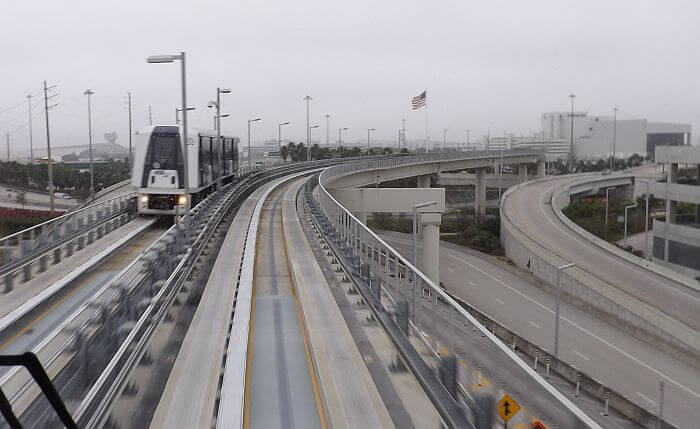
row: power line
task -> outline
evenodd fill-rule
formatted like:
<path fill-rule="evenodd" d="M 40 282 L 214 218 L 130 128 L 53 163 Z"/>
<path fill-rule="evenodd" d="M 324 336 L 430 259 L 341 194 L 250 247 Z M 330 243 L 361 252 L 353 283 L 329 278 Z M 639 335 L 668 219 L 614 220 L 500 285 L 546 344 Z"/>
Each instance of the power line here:
<path fill-rule="evenodd" d="M 24 105 L 25 102 L 23 101 L 4 109 L 0 109 L 0 114 L 13 110 Z M 32 94 L 32 97 L 36 97 L 38 95 L 43 91 L 41 90 L 40 90 L 34 94 Z"/>
<path fill-rule="evenodd" d="M 10 107 L 0 110 L 0 114 L 4 113 L 11 110 L 15 109 L 23 105 L 24 103 L 22 102 L 20 103 L 19 103 Z"/>

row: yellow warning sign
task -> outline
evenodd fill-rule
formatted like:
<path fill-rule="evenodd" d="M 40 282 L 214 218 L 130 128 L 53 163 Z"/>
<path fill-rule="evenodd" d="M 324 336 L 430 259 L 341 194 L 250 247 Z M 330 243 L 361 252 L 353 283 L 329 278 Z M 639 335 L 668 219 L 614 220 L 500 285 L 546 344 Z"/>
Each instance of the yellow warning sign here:
<path fill-rule="evenodd" d="M 521 408 L 519 404 L 506 394 L 497 404 L 497 411 L 500 416 L 504 422 L 508 422 Z"/>

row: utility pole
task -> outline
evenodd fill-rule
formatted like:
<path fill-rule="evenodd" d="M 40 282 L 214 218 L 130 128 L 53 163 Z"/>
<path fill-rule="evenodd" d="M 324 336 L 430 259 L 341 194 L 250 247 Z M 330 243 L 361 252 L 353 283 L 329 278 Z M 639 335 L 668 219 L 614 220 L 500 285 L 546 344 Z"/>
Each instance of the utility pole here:
<path fill-rule="evenodd" d="M 127 161 L 131 164 L 132 150 L 132 133 L 133 135 L 132 128 L 132 105 L 131 92 L 128 92 L 127 99 L 128 97 L 127 103 L 128 101 L 128 119 L 129 141 L 129 149 Z"/>
<path fill-rule="evenodd" d="M 90 181 L 90 196 L 92 197 L 94 193 L 94 186 L 93 163 L 92 138 L 91 119 L 91 96 L 95 93 L 89 89 L 84 92 L 84 95 L 87 95 L 88 103 L 88 118 L 89 140 L 89 157 L 90 165 L 89 163 Z"/>
<path fill-rule="evenodd" d="M 327 148 L 329 148 L 329 124 L 330 114 L 326 114 L 325 116 L 326 120 L 326 126 L 327 130 L 326 135 L 327 133 L 326 140 Z"/>
<path fill-rule="evenodd" d="M 575 95 L 571 93 L 570 97 L 571 101 L 571 122 L 570 139 L 569 162 L 569 173 L 573 173 L 573 147 L 574 125 L 574 101 Z"/>
<path fill-rule="evenodd" d="M 29 133 L 30 153 L 30 165 L 34 165 L 33 146 L 32 122 L 31 101 L 32 95 L 30 94 L 31 95 L 27 95 L 28 102 L 28 106 L 29 128 Z"/>
<path fill-rule="evenodd" d="M 446 139 L 447 129 L 443 129 L 443 139 L 442 152 L 444 152 L 446 144 Z"/>
<path fill-rule="evenodd" d="M 490 151 L 490 130 L 487 130 L 487 141 L 486 150 L 489 151 Z"/>
<path fill-rule="evenodd" d="M 470 130 L 468 129 L 466 129 L 467 137 L 466 150 L 469 151 L 470 145 Z"/>
<path fill-rule="evenodd" d="M 406 147 L 406 119 L 402 119 L 402 131 L 403 145 L 405 149 Z M 401 147 L 398 148 L 401 149 Z"/>
<path fill-rule="evenodd" d="M 148 108 L 148 112 L 149 124 L 151 126 L 153 125 L 152 116 L 152 108 L 149 104 Z"/>
<path fill-rule="evenodd" d="M 47 101 L 57 96 L 55 94 L 49 97 L 48 94 L 49 89 L 53 89 L 57 86 L 55 85 L 48 87 L 46 81 L 44 81 L 43 86 L 45 110 L 46 130 L 48 162 L 48 187 L 50 199 L 50 216 L 53 216 L 54 212 L 54 189 L 52 165 L 50 139 L 49 116 L 49 108 L 56 106 L 56 104 L 49 106 Z"/>
<path fill-rule="evenodd" d="M 306 131 L 307 161 L 311 161 L 310 140 L 309 118 L 309 103 L 312 99 L 312 97 L 308 96 L 308 95 L 304 97 L 304 100 L 306 100 L 307 113 L 306 122 Z"/>
<path fill-rule="evenodd" d="M 10 136 L 8 131 L 6 134 L 6 140 L 7 158 L 8 163 L 10 160 Z"/>
<path fill-rule="evenodd" d="M 613 172 L 614 170 L 614 162 L 616 150 L 616 119 L 618 107 L 614 107 L 613 109 L 614 113 L 613 133 L 613 137 L 612 152 L 610 162 L 610 171 Z"/>

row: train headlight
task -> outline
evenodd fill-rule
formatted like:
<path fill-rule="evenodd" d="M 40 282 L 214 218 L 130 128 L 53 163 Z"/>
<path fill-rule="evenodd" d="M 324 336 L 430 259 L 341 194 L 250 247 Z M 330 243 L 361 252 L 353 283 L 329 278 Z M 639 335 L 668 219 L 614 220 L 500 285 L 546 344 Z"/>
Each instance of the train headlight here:
<path fill-rule="evenodd" d="M 147 203 L 149 199 L 148 195 L 143 195 L 140 197 L 140 201 L 143 203 Z"/>
<path fill-rule="evenodd" d="M 178 197 L 177 202 L 180 205 L 186 205 L 188 200 L 186 195 L 182 195 Z"/>

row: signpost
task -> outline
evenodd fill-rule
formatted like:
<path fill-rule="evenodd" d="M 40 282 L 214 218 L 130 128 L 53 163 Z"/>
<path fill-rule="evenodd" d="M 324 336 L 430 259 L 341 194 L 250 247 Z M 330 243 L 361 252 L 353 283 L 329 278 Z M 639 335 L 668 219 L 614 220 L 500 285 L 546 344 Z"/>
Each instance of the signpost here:
<path fill-rule="evenodd" d="M 496 408 L 499 415 L 504 421 L 504 428 L 508 429 L 507 428 L 507 423 L 521 408 L 519 404 L 506 394 L 497 404 Z"/>

